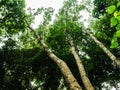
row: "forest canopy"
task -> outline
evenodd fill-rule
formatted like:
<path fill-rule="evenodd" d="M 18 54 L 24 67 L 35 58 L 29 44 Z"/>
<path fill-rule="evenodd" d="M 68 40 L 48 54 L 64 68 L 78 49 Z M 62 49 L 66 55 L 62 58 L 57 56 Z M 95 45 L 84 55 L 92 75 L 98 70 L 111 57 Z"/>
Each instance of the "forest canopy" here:
<path fill-rule="evenodd" d="M 43 7 L 38 8 L 35 12 L 34 8 L 30 8 L 26 11 L 25 7 L 26 5 L 25 0 L 0 0 L 0 90 L 104 90 L 112 90 L 113 87 L 116 90 L 120 89 L 120 44 L 120 0 L 92 0 L 85 0 L 80 3 L 78 0 L 64 0 L 63 5 L 59 10 L 56 15 L 55 20 L 51 20 L 54 14 L 54 8 L 50 7 L 47 8 Z M 88 21 L 89 25 L 85 28 L 84 24 L 85 21 L 81 21 L 82 17 L 80 13 L 84 10 L 90 13 L 90 17 Z M 43 21 L 39 24 L 38 28 L 33 29 L 34 20 L 37 15 L 43 15 Z"/>

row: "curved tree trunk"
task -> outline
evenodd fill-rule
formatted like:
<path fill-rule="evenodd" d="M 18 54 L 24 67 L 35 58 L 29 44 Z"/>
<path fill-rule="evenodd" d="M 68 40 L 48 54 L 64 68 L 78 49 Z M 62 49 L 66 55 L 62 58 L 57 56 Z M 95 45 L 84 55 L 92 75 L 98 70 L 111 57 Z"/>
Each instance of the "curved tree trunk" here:
<path fill-rule="evenodd" d="M 49 53 L 49 55 L 56 64 L 57 64 L 65 78 L 67 83 L 68 83 L 70 90 L 82 90 L 81 86 L 80 86 L 75 78 L 68 67 L 64 61 L 60 59 L 55 55 L 53 53 Z"/>
<path fill-rule="evenodd" d="M 110 50 L 106 48 L 103 43 L 102 43 L 98 40 L 97 39 L 95 36 L 92 36 L 94 35 L 87 30 L 85 28 L 84 30 L 94 41 L 98 46 L 99 44 L 99 46 L 108 56 L 112 61 L 116 63 L 117 67 L 120 68 L 120 60 L 118 60 L 114 54 L 109 51 Z"/>
<path fill-rule="evenodd" d="M 87 90 L 94 90 L 94 88 L 91 83 L 88 77 L 84 68 L 84 65 L 83 65 L 81 60 L 76 50 L 76 48 L 73 42 L 73 41 L 72 37 L 68 34 L 69 44 L 70 42 L 72 53 L 76 61 L 76 63 L 78 67 L 81 78 L 84 85 L 86 89 Z"/>
<path fill-rule="evenodd" d="M 80 86 L 75 78 L 70 70 L 65 62 L 59 58 L 53 53 L 52 54 L 51 50 L 49 50 L 47 46 L 43 41 L 42 39 L 35 30 L 28 25 L 28 22 L 27 24 L 29 29 L 31 29 L 34 33 L 35 36 L 38 40 L 40 44 L 41 46 L 42 44 L 42 48 L 43 47 L 45 51 L 53 61 L 57 64 L 61 71 L 61 72 L 65 78 L 65 79 L 69 86 L 70 90 L 82 90 L 81 86 Z"/>

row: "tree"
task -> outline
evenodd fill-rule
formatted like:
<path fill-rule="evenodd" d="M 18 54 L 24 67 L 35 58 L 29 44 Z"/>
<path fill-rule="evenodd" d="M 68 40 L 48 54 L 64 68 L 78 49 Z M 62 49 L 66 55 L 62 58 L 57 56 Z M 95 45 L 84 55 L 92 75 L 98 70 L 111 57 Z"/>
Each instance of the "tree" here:
<path fill-rule="evenodd" d="M 60 59 L 53 53 L 51 51 L 48 47 L 43 41 L 36 31 L 29 26 L 29 23 L 28 25 L 29 29 L 31 29 L 34 33 L 36 37 L 40 43 L 41 46 L 42 44 L 42 48 L 43 47 L 45 51 L 53 61 L 57 64 L 60 69 L 66 80 L 69 85 L 69 88 L 72 90 L 77 90 L 75 89 L 82 90 L 81 86 L 79 85 L 77 81 L 72 74 L 68 67 L 64 61 Z"/>
<path fill-rule="evenodd" d="M 80 71 L 80 74 L 85 86 L 87 90 L 88 89 L 88 90 L 90 89 L 93 90 L 93 86 L 91 84 L 89 80 L 88 77 L 86 77 L 87 76 L 85 70 L 84 70 L 84 66 L 82 65 L 82 62 L 79 62 L 80 61 L 79 55 L 76 52 L 74 49 L 72 49 L 73 54 L 77 62 L 76 62 Z M 66 12 L 66 8 L 68 11 L 69 5 L 72 5 L 72 6 L 75 5 L 77 10 L 79 10 L 79 8 L 78 5 L 75 5 L 75 2 L 72 1 L 69 1 L 69 2 L 65 2 L 65 6 L 63 7 L 63 9 L 61 9 L 62 13 L 60 12 L 60 14 L 63 14 L 63 18 L 60 19 L 60 21 L 63 21 L 63 19 L 67 19 L 67 17 L 71 14 L 69 12 Z M 34 31 L 34 33 L 36 33 L 35 35 L 36 35 L 37 38 L 39 38 L 38 35 L 31 27 L 29 27 L 31 30 Z M 74 15 L 75 13 L 78 15 L 76 12 L 71 12 L 72 15 Z M 64 29 L 64 28 L 67 29 L 68 25 L 67 25 L 67 27 L 65 26 L 65 27 L 64 26 L 62 27 Z M 72 45 L 73 43 L 70 43 L 72 48 L 75 48 L 75 47 L 73 47 L 73 45 Z M 78 17 L 77 16 L 73 16 L 74 19 L 76 18 L 77 19 Z M 67 24 L 67 22 L 65 21 L 65 24 Z M 55 59 L 50 56 L 52 59 Z M 56 23 L 60 24 L 56 21 Z M 43 42 L 43 40 L 41 39 L 42 41 L 41 42 Z M 71 39 L 69 39 L 70 41 L 71 42 Z M 44 48 L 45 46 L 43 46 L 43 44 L 42 45 Z M 40 43 L 40 40 L 38 39 Z M 85 81 L 85 78 L 86 78 L 86 81 Z M 71 28 L 69 28 L 70 30 Z M 68 18 L 69 21 L 69 18 Z M 48 51 L 45 51 L 48 52 Z M 71 22 L 72 23 L 72 21 Z M 49 53 L 48 54 L 49 55 Z M 72 2 L 73 2 L 73 3 Z M 71 9 L 70 10 L 71 10 Z M 73 10 L 72 10 L 73 11 Z M 64 14 L 65 13 L 65 14 Z M 61 17 L 61 16 L 60 16 Z M 64 17 L 65 17 L 65 18 Z M 69 23 L 68 23 L 69 24 Z M 65 31 L 66 32 L 66 31 Z M 67 74 L 66 74 L 67 75 Z M 84 82 L 85 81 L 85 82 Z M 86 83 L 87 82 L 87 83 Z"/>
<path fill-rule="evenodd" d="M 120 61 L 117 59 L 118 58 L 113 55 L 113 53 L 110 52 L 100 41 L 98 41 L 95 37 L 87 31 L 86 31 L 91 37 L 100 46 L 100 48 L 102 48 L 104 52 L 111 58 L 111 60 L 117 64 L 117 67 L 119 68 L 120 65 Z M 117 3 L 117 7 L 119 7 L 119 2 L 117 3 L 117 1 L 115 0 L 115 1 L 108 2 L 108 1 L 103 1 L 103 2 L 100 2 L 100 3 L 103 3 L 104 2 L 105 5 L 104 6 L 105 6 L 104 8 L 101 9 L 105 13 L 105 7 L 106 7 L 111 4 L 111 6 L 110 7 L 109 6 L 107 10 L 108 10 L 108 12 L 109 14 L 112 14 L 114 11 L 116 7 L 113 5 L 112 4 L 116 4 Z M 111 48 L 113 48 L 116 47 L 116 45 L 118 45 L 117 40 L 116 38 L 118 37 L 115 37 L 115 34 L 114 35 L 113 39 L 111 40 Z M 116 25 L 115 22 L 107 23 L 110 24 L 110 27 L 112 27 Z M 105 17 L 109 17 L 110 18 L 111 16 L 110 15 L 107 15 L 105 14 Z M 109 30 L 110 32 L 107 32 L 110 33 L 110 32 L 114 32 L 115 33 L 113 30 Z M 96 1 L 93 2 L 96 4 L 96 3 L 99 3 L 99 1 L 98 2 Z M 106 37 L 110 37 L 111 38 L 111 36 L 107 36 L 107 33 L 106 33 Z M 98 10 L 98 13 L 101 13 L 100 10 Z M 110 21 L 113 21 L 113 18 L 112 17 Z M 101 4 L 98 6 L 97 9 L 98 7 L 101 7 Z M 94 10 L 96 10 L 96 8 Z M 116 39 L 116 42 L 115 39 Z M 108 34 L 108 35 L 110 35 Z M 114 13 L 115 14 L 115 13 Z M 109 25 L 108 25 L 109 26 Z M 111 25 L 112 25 L 112 26 Z M 109 27 L 108 27 L 109 28 Z M 100 32 L 100 31 L 99 31 Z M 119 36 L 118 36 L 119 37 Z"/>
<path fill-rule="evenodd" d="M 115 28 L 114 27 L 110 28 L 110 21 L 111 15 L 107 14 L 106 10 L 107 12 L 107 7 L 111 5 L 114 5 L 115 3 L 115 6 L 118 1 L 114 0 L 115 1 L 107 0 L 105 1 L 101 1 L 99 2 L 102 3 L 104 2 L 105 8 L 102 8 L 102 11 L 105 13 L 100 14 L 102 13 L 98 10 L 94 12 L 96 13 L 100 13 L 97 15 L 99 17 L 95 20 L 94 18 L 94 23 L 95 21 L 94 25 L 91 26 L 95 26 L 89 31 L 93 31 L 93 33 L 95 37 L 94 38 L 96 37 L 98 41 L 103 42 L 101 43 L 105 45 L 103 46 L 107 46 L 105 47 L 108 48 L 109 51 L 113 53 L 111 54 L 113 54 L 118 58 L 119 57 L 118 51 L 119 53 L 119 48 L 113 48 L 115 49 L 110 48 L 112 37 L 113 39 L 113 35 L 115 31 Z M 98 4 L 94 6 L 96 7 L 95 8 L 101 7 L 101 4 Z M 115 67 L 116 66 L 114 62 L 113 61 L 113 65 L 110 66 Z M 112 72 L 113 70 L 113 72 L 117 70 L 115 69 L 111 69 Z M 118 80 L 114 78 L 113 80 L 116 82 Z M 118 76 L 116 72 L 116 74 L 117 76 L 115 77 L 119 77 L 119 73 Z M 96 3 L 98 3 L 99 1 L 97 2 L 97 0 L 95 0 L 96 2 Z M 118 63 L 119 63 L 119 59 L 118 59 Z M 118 72 L 119 72 L 119 71 L 117 68 Z M 107 51 L 106 49 L 105 51 Z M 103 55 L 102 57 L 104 57 Z M 105 58 L 104 60 L 106 60 Z M 108 62 L 110 62 L 109 60 Z M 119 68 L 119 65 L 118 66 Z"/>
<path fill-rule="evenodd" d="M 103 43 L 102 44 L 99 40 L 95 39 L 97 38 L 95 37 L 87 30 L 84 31 L 88 34 L 89 34 L 89 35 L 96 43 L 97 44 L 98 44 L 101 49 L 105 52 L 112 61 L 116 63 L 117 67 L 120 68 L 120 60 L 118 59 L 117 58 L 117 57 L 112 54 L 114 53 L 112 53 L 105 47 Z"/>

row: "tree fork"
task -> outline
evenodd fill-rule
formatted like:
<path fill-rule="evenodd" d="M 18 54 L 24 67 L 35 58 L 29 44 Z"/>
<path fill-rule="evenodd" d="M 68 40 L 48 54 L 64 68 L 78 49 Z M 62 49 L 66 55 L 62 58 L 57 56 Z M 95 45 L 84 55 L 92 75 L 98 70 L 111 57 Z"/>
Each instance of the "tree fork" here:
<path fill-rule="evenodd" d="M 70 89 L 71 90 L 82 90 L 82 88 L 77 81 L 70 70 L 65 62 L 57 57 L 54 53 L 51 52 L 51 50 L 49 50 L 47 46 L 43 41 L 42 39 L 35 30 L 31 27 L 30 27 L 28 23 L 27 24 L 28 28 L 33 31 L 35 36 L 38 40 L 40 44 L 41 46 L 42 44 L 42 48 L 43 47 L 45 51 L 53 61 L 57 64 L 60 69 L 62 73 L 65 78 L 66 82 L 67 82 Z"/>

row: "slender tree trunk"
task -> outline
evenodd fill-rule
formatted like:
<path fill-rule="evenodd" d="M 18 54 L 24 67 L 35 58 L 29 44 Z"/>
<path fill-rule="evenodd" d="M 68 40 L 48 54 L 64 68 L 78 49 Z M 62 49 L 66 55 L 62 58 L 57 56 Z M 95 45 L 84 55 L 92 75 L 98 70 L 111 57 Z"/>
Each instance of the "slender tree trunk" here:
<path fill-rule="evenodd" d="M 69 42 L 71 46 L 72 54 L 73 54 L 76 61 L 77 67 L 78 65 L 79 72 L 83 83 L 86 89 L 87 90 L 94 90 L 94 88 L 91 83 L 88 77 L 84 68 L 84 65 L 83 65 L 81 60 L 76 50 L 76 48 L 73 41 L 72 37 L 68 34 L 68 36 Z"/>
<path fill-rule="evenodd" d="M 43 47 L 45 51 L 53 61 L 57 64 L 60 69 L 62 73 L 65 78 L 65 79 L 69 86 L 70 90 L 82 90 L 81 86 L 79 85 L 77 81 L 73 75 L 65 62 L 59 58 L 53 53 L 52 54 L 51 50 L 49 50 L 47 46 L 43 41 L 42 39 L 34 29 L 28 25 L 28 28 L 32 30 L 33 31 L 35 36 L 38 40 L 40 44 L 41 46 L 42 44 L 42 48 Z"/>
<path fill-rule="evenodd" d="M 120 60 L 118 60 L 114 54 L 110 52 L 110 50 L 105 47 L 103 43 L 98 40 L 97 39 L 94 35 L 93 37 L 93 34 L 89 32 L 89 30 L 84 29 L 84 31 L 88 34 L 89 34 L 90 37 L 94 40 L 96 44 L 98 44 L 101 49 L 107 54 L 112 61 L 116 63 L 117 67 L 120 68 Z"/>

